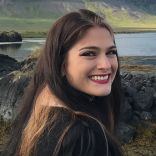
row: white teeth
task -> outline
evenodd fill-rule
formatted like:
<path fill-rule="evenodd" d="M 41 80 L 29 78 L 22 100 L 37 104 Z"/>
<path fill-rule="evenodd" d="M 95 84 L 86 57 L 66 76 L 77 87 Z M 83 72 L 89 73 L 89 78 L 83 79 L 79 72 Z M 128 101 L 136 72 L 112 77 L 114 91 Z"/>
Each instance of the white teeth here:
<path fill-rule="evenodd" d="M 108 75 L 104 75 L 106 76 L 91 76 L 91 79 L 94 80 L 107 80 L 108 79 Z"/>

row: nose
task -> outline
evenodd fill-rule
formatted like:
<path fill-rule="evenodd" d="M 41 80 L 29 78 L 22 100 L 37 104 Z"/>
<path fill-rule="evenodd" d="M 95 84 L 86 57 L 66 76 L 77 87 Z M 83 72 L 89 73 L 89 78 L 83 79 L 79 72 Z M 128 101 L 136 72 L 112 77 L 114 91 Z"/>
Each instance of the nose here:
<path fill-rule="evenodd" d="M 111 69 L 111 62 L 109 58 L 108 59 L 107 55 L 102 55 L 101 57 L 100 55 L 97 61 L 97 69 L 100 70 L 110 71 Z"/>

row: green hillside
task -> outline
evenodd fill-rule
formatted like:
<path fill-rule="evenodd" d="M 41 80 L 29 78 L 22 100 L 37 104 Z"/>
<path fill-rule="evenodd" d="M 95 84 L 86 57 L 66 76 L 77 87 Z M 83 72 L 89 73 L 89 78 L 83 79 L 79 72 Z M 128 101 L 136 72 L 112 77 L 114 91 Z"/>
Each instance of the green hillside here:
<path fill-rule="evenodd" d="M 139 0 L 141 1 L 135 0 L 105 0 L 101 1 L 79 0 L 65 0 L 63 1 L 45 0 L 0 0 L 0 31 L 4 31 L 15 30 L 22 33 L 25 36 L 29 37 L 38 36 L 44 36 L 52 24 L 56 19 L 58 17 L 68 12 L 81 8 L 86 8 L 94 11 L 106 17 L 107 21 L 111 24 L 116 32 L 129 32 L 152 31 L 156 31 L 156 0 Z"/>

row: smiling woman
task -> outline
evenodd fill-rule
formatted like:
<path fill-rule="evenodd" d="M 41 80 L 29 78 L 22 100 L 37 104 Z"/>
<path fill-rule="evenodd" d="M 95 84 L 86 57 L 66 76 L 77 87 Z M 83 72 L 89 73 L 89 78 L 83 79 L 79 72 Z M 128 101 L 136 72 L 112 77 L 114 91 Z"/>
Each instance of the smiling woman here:
<path fill-rule="evenodd" d="M 15 121 L 13 133 L 11 138 L 4 153 L 5 156 L 52 156 L 121 156 L 122 154 L 121 149 L 114 136 L 118 120 L 120 105 L 120 78 L 118 57 L 113 32 L 110 26 L 106 23 L 104 19 L 93 12 L 83 9 L 76 12 L 71 12 L 57 20 L 48 33 L 44 50 L 39 59 L 32 79 L 25 93 L 22 106 L 23 106 Z"/>
<path fill-rule="evenodd" d="M 79 90 L 87 94 L 95 96 L 104 96 L 108 95 L 111 91 L 111 86 L 113 81 L 115 77 L 118 66 L 117 55 L 116 48 L 114 44 L 113 38 L 107 29 L 100 27 L 97 27 L 99 26 L 88 29 L 82 39 L 79 40 L 68 52 L 65 61 L 64 66 L 64 72 L 70 85 Z"/>

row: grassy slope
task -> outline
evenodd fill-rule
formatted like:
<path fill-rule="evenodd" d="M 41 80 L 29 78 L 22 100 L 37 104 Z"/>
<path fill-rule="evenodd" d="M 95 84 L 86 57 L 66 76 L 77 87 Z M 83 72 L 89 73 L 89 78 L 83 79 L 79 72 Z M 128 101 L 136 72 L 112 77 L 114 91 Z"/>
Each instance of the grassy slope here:
<path fill-rule="evenodd" d="M 13 6 L 12 9 L 5 11 L 6 13 L 7 11 L 7 16 L 1 13 L 0 18 L 0 31 L 4 31 L 15 30 L 22 33 L 24 37 L 29 37 L 33 36 L 38 37 L 44 36 L 52 24 L 56 19 L 58 17 L 62 14 L 62 13 L 59 8 L 57 13 L 57 11 L 52 4 L 49 4 L 49 7 L 54 7 L 50 9 L 48 8 L 46 11 L 46 4 L 45 6 L 37 4 L 37 3 L 32 2 L 29 4 L 17 4 L 20 6 Z M 83 8 L 84 7 L 91 10 L 100 12 L 100 14 L 105 15 L 108 21 L 113 27 L 116 32 L 130 32 L 151 31 L 156 31 L 156 16 L 153 16 L 146 13 L 140 13 L 138 18 L 133 15 L 130 15 L 130 14 L 129 10 L 110 7 L 105 7 L 105 6 L 98 3 L 94 3 L 86 2 L 84 3 L 83 4 Z M 66 2 L 63 9 L 67 11 L 67 10 L 71 10 L 71 8 L 75 8 L 77 4 L 70 3 Z M 82 7 L 82 3 L 80 6 Z M 62 7 L 62 5 L 59 6 Z"/>
<path fill-rule="evenodd" d="M 4 17 L 0 17 L 0 31 L 6 31 L 15 30 L 21 33 L 22 33 L 23 36 L 28 37 L 34 36 L 37 37 L 44 36 L 54 21 L 55 19 L 32 18 L 28 19 L 29 18 L 18 18 Z"/>
<path fill-rule="evenodd" d="M 86 3 L 86 8 L 91 9 L 89 10 L 97 11 L 106 16 L 108 22 L 112 25 L 116 32 L 124 32 L 145 31 L 156 31 L 156 16 L 154 16 L 147 14 L 139 13 L 139 17 L 132 15 L 131 16 L 129 11 L 125 9 L 121 10 L 122 9 L 116 9 L 109 7 L 107 8 L 103 6 L 97 5 L 99 4 L 90 3 Z"/>

